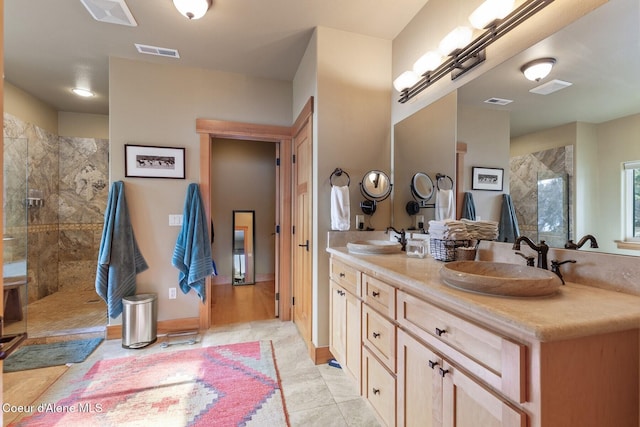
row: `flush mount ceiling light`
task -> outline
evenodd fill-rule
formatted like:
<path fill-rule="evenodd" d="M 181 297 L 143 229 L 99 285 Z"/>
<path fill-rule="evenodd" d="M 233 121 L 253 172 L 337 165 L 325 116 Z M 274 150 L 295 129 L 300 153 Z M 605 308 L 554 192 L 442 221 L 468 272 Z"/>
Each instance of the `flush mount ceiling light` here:
<path fill-rule="evenodd" d="M 200 18 L 204 16 L 208 10 L 211 4 L 210 0 L 173 0 L 174 5 L 179 12 L 183 15 L 191 20 Z"/>
<path fill-rule="evenodd" d="M 556 62 L 556 58 L 541 58 L 529 62 L 525 64 L 521 68 L 521 70 L 527 79 L 533 81 L 539 81 L 547 76 Z"/>
<path fill-rule="evenodd" d="M 95 94 L 91 91 L 87 89 L 79 88 L 73 88 L 72 91 L 75 94 L 81 97 L 85 97 L 86 98 L 95 96 Z"/>

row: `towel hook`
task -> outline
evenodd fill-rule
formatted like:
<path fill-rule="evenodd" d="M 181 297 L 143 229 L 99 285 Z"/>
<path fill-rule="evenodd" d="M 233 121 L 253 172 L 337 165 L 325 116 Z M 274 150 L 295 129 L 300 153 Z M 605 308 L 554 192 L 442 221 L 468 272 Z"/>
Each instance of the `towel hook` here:
<path fill-rule="evenodd" d="M 350 184 L 350 177 L 348 173 L 342 169 L 340 168 L 336 168 L 332 173 L 330 176 L 330 183 L 332 187 L 334 185 L 333 180 L 334 177 L 338 177 L 342 176 L 342 174 L 346 175 L 347 179 L 347 186 L 351 185 Z"/>
<path fill-rule="evenodd" d="M 437 173 L 436 176 L 436 185 L 439 191 L 440 189 L 440 181 L 443 179 L 447 179 L 450 181 L 451 187 L 450 189 L 453 189 L 454 186 L 452 178 L 447 175 L 439 173 Z"/>

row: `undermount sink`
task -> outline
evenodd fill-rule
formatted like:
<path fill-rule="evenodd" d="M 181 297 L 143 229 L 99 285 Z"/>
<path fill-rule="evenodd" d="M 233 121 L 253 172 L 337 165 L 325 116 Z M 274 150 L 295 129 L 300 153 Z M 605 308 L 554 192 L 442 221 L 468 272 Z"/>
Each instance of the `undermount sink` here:
<path fill-rule="evenodd" d="M 562 283 L 560 278 L 551 271 L 522 265 L 487 261 L 456 261 L 445 264 L 440 271 L 440 275 L 446 284 L 455 288 L 478 293 L 491 295 L 521 297 L 530 297 L 547 296 L 557 292 Z"/>
<path fill-rule="evenodd" d="M 399 243 L 387 240 L 361 240 L 347 243 L 347 248 L 350 253 L 361 254 L 388 254 L 399 253 L 401 250 L 401 244 Z"/>

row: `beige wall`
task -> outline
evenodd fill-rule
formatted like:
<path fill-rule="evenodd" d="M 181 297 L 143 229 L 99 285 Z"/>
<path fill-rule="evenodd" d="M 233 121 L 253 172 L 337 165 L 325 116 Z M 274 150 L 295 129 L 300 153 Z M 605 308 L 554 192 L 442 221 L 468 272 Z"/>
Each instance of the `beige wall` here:
<path fill-rule="evenodd" d="M 509 153 L 510 135 L 509 112 L 501 110 L 490 110 L 465 106 L 458 106 L 458 142 L 467 143 L 467 152 L 465 159 L 464 181 L 462 185 L 463 191 L 468 191 L 472 193 L 476 209 L 476 214 L 484 220 L 499 221 L 502 204 L 502 193 L 509 193 Z M 503 192 L 472 190 L 472 170 L 474 166 L 479 167 L 502 168 L 504 171 Z"/>
<path fill-rule="evenodd" d="M 321 27 L 317 29 L 317 45 L 309 48 L 317 50 L 317 74 L 316 125 L 314 129 L 314 224 L 313 235 L 315 260 L 314 265 L 314 317 L 313 343 L 321 346 L 328 345 L 329 325 L 329 257 L 325 250 L 327 243 L 327 233 L 330 229 L 330 175 L 336 167 L 341 167 L 351 175 L 350 195 L 351 207 L 351 225 L 354 226 L 356 213 L 360 213 L 359 203 L 362 199 L 358 184 L 366 171 L 377 168 L 390 174 L 390 75 L 391 41 L 384 40 L 332 29 Z M 387 200 L 379 204 L 377 212 L 372 216 L 372 226 L 380 230 L 390 225 L 391 202 Z"/>
<path fill-rule="evenodd" d="M 141 251 L 149 265 L 149 269 L 137 276 L 138 292 L 154 292 L 158 294 L 158 320 L 198 317 L 198 300 L 194 293 L 183 295 L 180 291 L 176 300 L 168 300 L 168 288 L 177 286 L 178 271 L 170 264 L 179 227 L 168 227 L 168 214 L 181 214 L 188 184 L 199 180 L 199 137 L 195 130 L 195 118 L 205 118 L 287 126 L 291 125 L 292 97 L 292 82 L 254 78 L 247 76 L 210 70 L 182 67 L 172 64 L 160 65 L 111 57 L 110 62 L 110 181 L 123 180 L 132 223 Z M 186 147 L 186 180 L 130 178 L 124 178 L 124 145 L 129 143 L 164 146 Z"/>
<path fill-rule="evenodd" d="M 54 108 L 5 80 L 4 83 L 4 112 L 11 114 L 21 119 L 25 122 L 33 124 L 54 134 L 58 134 L 58 116 L 57 112 Z"/>
<path fill-rule="evenodd" d="M 109 116 L 107 115 L 66 112 L 58 112 L 58 134 L 61 136 L 66 136 L 86 138 L 92 138 L 109 139 Z"/>
<path fill-rule="evenodd" d="M 276 144 L 269 142 L 234 140 L 214 138 L 212 142 L 211 163 L 211 209 L 215 232 L 215 240 L 211 250 L 215 260 L 219 276 L 214 279 L 214 283 L 231 283 L 232 247 L 232 210 L 255 210 L 255 271 L 258 278 L 275 274 L 275 241 L 274 236 L 276 201 L 276 191 L 275 177 L 276 171 L 275 160 Z"/>

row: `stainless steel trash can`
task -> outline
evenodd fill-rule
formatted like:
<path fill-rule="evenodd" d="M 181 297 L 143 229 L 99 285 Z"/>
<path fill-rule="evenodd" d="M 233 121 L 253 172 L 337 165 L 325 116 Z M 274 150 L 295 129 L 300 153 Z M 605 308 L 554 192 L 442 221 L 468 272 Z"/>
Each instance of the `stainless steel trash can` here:
<path fill-rule="evenodd" d="M 153 343 L 157 340 L 157 294 L 140 294 L 123 298 L 122 337 L 122 347 L 129 349 L 139 349 L 147 346 Z"/>

